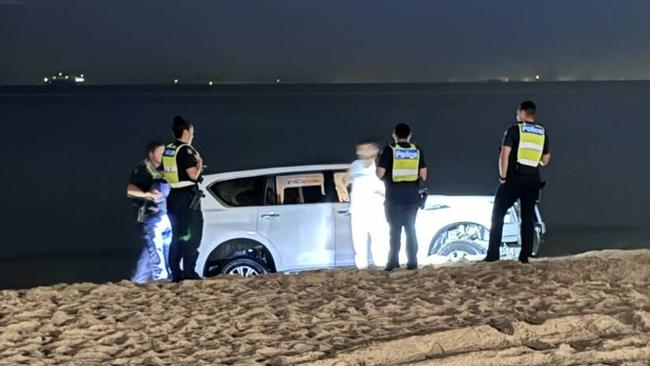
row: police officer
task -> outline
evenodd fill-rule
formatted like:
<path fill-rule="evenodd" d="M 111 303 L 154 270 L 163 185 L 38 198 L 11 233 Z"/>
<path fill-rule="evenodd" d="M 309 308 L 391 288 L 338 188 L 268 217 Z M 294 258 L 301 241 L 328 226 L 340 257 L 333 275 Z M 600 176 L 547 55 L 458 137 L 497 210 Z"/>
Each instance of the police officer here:
<path fill-rule="evenodd" d="M 201 192 L 198 187 L 203 167 L 203 161 L 200 155 L 191 145 L 194 137 L 194 126 L 188 121 L 177 115 L 173 121 L 172 130 L 177 140 L 165 146 L 162 160 L 165 178 L 172 188 L 167 200 L 168 212 L 172 225 L 173 235 L 169 258 L 173 281 L 178 282 L 185 279 L 200 279 L 199 275 L 194 271 L 198 255 L 198 248 L 201 242 L 203 227 L 203 218 L 200 205 Z M 181 258 L 183 262 L 182 272 L 180 266 Z"/>
<path fill-rule="evenodd" d="M 494 201 L 488 253 L 484 261 L 499 261 L 504 217 L 510 207 L 519 199 L 521 207 L 521 234 L 522 246 L 519 259 L 522 263 L 527 263 L 533 247 L 535 211 L 535 204 L 538 197 L 541 181 L 539 170 L 540 165 L 547 166 L 551 158 L 547 133 L 545 127 L 536 121 L 536 105 L 531 101 L 526 101 L 521 103 L 516 112 L 516 123 L 506 130 L 501 149 L 499 159 L 499 184 Z"/>
<path fill-rule="evenodd" d="M 420 188 L 427 179 L 427 168 L 422 151 L 419 146 L 410 142 L 412 136 L 410 127 L 406 124 L 400 123 L 395 127 L 393 136 L 394 142 L 386 145 L 381 153 L 377 166 L 377 176 L 384 181 L 386 190 L 385 203 L 386 218 L 390 227 L 390 247 L 388 259 L 385 270 L 390 271 L 399 266 L 399 257 L 402 228 L 404 228 L 406 235 L 407 269 L 417 269 L 417 256 L 418 246 L 415 228 L 415 224 L 420 198 Z"/>
<path fill-rule="evenodd" d="M 167 255 L 172 236 L 171 224 L 166 213 L 166 198 L 170 191 L 170 187 L 164 179 L 160 169 L 164 147 L 164 143 L 157 141 L 152 141 L 147 147 L 147 157 L 132 171 L 127 188 L 127 196 L 132 199 L 137 210 L 137 217 L 138 228 L 144 245 L 131 281 L 142 283 L 152 280 L 168 279 L 167 260 Z"/>

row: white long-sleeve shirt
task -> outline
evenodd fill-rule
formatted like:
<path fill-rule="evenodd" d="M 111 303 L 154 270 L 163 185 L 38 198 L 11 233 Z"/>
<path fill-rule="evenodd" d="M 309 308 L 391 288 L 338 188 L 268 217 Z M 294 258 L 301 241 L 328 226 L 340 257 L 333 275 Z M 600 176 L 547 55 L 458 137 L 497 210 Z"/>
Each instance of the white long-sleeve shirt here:
<path fill-rule="evenodd" d="M 350 198 L 351 202 L 351 211 L 354 212 L 356 208 L 366 209 L 370 207 L 374 208 L 378 205 L 383 205 L 385 188 L 383 182 L 376 176 L 376 165 L 372 161 L 368 166 L 366 161 L 362 160 L 356 160 L 351 164 L 349 172 L 352 179 L 352 190 Z"/>

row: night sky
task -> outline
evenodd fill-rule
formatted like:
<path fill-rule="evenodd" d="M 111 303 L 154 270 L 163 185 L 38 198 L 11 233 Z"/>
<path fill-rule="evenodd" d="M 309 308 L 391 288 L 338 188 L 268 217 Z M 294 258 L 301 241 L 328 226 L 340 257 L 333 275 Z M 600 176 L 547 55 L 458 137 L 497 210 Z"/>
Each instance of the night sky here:
<path fill-rule="evenodd" d="M 202 83 L 208 80 L 266 82 L 281 78 L 283 82 L 452 81 L 478 80 L 505 77 L 520 79 L 538 74 L 547 80 L 598 79 L 650 79 L 650 49 L 646 46 L 650 35 L 650 0 L 546 0 L 542 1 L 502 0 L 396 1 L 382 0 L 362 1 L 258 0 L 187 1 L 169 0 L 0 0 L 0 84 L 38 84 L 43 76 L 58 70 L 85 73 L 91 84 L 166 84 L 175 76 L 188 83 Z"/>

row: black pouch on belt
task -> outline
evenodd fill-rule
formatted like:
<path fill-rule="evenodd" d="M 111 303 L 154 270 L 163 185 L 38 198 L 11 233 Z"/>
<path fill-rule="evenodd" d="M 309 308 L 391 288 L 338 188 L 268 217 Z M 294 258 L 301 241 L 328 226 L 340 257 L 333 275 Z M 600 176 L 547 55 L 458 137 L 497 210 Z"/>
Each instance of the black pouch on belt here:
<path fill-rule="evenodd" d="M 144 223 L 144 221 L 146 210 L 146 206 L 147 205 L 143 204 L 139 206 L 137 210 L 137 216 L 136 221 L 139 223 Z"/>
<path fill-rule="evenodd" d="M 419 196 L 418 203 L 420 209 L 424 209 L 428 195 L 428 191 L 426 187 L 424 182 L 420 179 L 418 182 L 418 192 Z"/>
<path fill-rule="evenodd" d="M 189 205 L 189 209 L 192 210 L 198 210 L 200 205 L 200 201 L 204 194 L 200 189 L 196 188 L 197 189 L 194 189 L 192 193 L 193 193 L 192 199 Z"/>

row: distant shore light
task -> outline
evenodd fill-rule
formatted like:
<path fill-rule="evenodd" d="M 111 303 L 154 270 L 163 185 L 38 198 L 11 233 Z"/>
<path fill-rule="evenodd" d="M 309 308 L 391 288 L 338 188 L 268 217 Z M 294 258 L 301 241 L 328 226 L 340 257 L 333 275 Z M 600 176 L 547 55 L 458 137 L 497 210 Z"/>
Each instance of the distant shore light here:
<path fill-rule="evenodd" d="M 44 77 L 43 80 L 46 84 L 49 80 L 47 77 Z"/>
<path fill-rule="evenodd" d="M 179 82 L 179 80 L 178 79 L 174 79 L 173 82 L 174 84 L 178 84 Z"/>
<path fill-rule="evenodd" d="M 281 81 L 280 77 L 279 79 L 278 77 L 276 80 L 276 83 L 280 83 Z"/>
<path fill-rule="evenodd" d="M 539 80 L 538 81 L 541 79 L 540 75 L 536 75 L 535 78 L 535 80 Z"/>
<path fill-rule="evenodd" d="M 213 86 L 213 81 L 209 81 L 208 84 L 209 86 Z"/>

